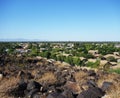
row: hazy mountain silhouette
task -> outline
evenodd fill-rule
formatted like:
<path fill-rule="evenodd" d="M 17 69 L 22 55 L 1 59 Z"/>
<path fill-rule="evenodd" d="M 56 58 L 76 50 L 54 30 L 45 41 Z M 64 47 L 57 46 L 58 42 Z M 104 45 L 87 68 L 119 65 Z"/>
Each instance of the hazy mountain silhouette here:
<path fill-rule="evenodd" d="M 36 39 L 25 39 L 21 38 L 18 38 L 14 39 L 0 39 L 1 42 L 5 42 L 18 41 L 44 41 L 46 40 Z"/>

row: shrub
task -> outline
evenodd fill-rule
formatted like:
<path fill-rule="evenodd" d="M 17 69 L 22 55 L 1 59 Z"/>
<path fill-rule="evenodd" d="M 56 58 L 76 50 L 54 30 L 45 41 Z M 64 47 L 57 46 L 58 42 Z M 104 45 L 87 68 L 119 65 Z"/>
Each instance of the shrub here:
<path fill-rule="evenodd" d="M 111 56 L 106 59 L 110 62 L 117 62 L 117 60 L 112 56 Z"/>
<path fill-rule="evenodd" d="M 120 74 L 120 68 L 116 69 L 110 69 L 109 72 L 114 72 L 118 74 Z"/>
<path fill-rule="evenodd" d="M 94 68 L 98 68 L 100 64 L 100 61 L 98 60 L 95 61 L 97 62 L 89 62 L 85 65 L 88 67 Z"/>

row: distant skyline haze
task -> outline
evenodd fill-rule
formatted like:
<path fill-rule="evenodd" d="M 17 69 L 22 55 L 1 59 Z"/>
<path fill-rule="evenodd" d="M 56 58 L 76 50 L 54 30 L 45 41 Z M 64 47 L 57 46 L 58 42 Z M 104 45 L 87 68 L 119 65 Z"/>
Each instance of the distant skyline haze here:
<path fill-rule="evenodd" d="M 9 39 L 10 40 L 14 39 L 16 40 L 23 39 L 30 40 L 51 41 L 120 41 L 120 0 L 0 0 L 0 40 L 5 40 Z"/>

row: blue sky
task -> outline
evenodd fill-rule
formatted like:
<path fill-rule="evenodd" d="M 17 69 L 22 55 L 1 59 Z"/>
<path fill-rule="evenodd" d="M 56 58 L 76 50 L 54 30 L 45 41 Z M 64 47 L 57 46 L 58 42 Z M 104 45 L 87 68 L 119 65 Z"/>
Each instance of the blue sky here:
<path fill-rule="evenodd" d="M 120 0 L 0 0 L 0 39 L 31 39 L 29 40 L 35 39 L 51 41 L 120 41 Z"/>

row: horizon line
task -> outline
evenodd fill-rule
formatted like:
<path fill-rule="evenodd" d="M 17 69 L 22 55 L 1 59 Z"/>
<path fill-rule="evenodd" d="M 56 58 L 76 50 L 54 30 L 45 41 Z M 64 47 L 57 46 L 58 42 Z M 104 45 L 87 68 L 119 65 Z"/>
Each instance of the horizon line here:
<path fill-rule="evenodd" d="M 0 44 L 2 42 L 42 42 L 40 43 L 45 42 L 53 42 L 57 43 L 61 42 L 59 43 L 65 42 L 70 43 L 81 42 L 85 43 L 83 42 L 92 42 L 90 43 L 94 42 L 107 43 L 109 42 L 112 43 L 116 42 L 117 44 L 117 42 L 120 43 L 120 41 L 56 41 L 58 40 L 54 41 L 48 41 L 44 40 L 46 41 L 33 40 L 10 40 L 12 41 L 5 40 L 7 41 L 3 40 L 5 41 L 0 40 Z"/>

